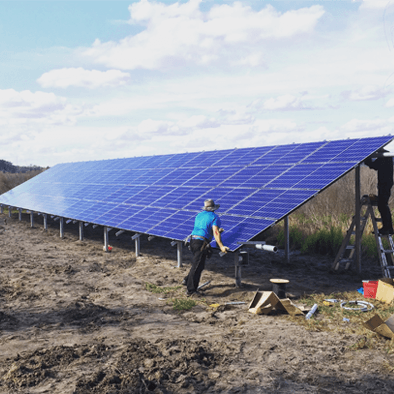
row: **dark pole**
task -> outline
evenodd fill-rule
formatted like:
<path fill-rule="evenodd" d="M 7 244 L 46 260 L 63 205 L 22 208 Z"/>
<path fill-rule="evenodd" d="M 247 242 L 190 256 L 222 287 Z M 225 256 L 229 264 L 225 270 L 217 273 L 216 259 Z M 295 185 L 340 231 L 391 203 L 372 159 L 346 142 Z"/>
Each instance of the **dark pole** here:
<path fill-rule="evenodd" d="M 360 188 L 360 164 L 355 169 L 355 224 L 356 222 L 355 231 L 355 258 L 357 270 L 358 273 L 361 274 L 361 239 L 360 208 L 361 210 L 360 204 L 361 198 L 360 193 L 361 195 Z"/>

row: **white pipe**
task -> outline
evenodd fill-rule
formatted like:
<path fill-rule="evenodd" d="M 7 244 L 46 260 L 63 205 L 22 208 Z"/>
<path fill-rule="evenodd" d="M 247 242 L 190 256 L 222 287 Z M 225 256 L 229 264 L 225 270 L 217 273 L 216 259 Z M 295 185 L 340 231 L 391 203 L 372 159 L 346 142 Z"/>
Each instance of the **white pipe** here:
<path fill-rule="evenodd" d="M 394 152 L 382 152 L 378 153 L 372 156 L 373 157 L 394 157 Z"/>
<path fill-rule="evenodd" d="M 275 253 L 277 252 L 277 247 L 275 246 L 262 244 L 258 244 L 255 246 L 257 250 L 258 249 L 268 251 Z"/>
<path fill-rule="evenodd" d="M 305 318 L 308 320 L 309 319 L 310 319 L 313 314 L 314 314 L 318 307 L 318 304 L 314 304 L 312 308 L 307 314 Z"/>

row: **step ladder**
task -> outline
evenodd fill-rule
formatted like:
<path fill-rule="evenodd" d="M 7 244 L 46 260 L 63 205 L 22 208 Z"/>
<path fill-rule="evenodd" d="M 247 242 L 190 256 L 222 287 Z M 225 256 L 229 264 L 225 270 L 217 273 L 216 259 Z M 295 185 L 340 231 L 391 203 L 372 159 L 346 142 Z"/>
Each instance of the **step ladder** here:
<path fill-rule="evenodd" d="M 378 205 L 376 199 L 366 195 L 362 197 L 360 207 L 365 209 L 363 216 L 360 211 L 360 239 L 364 231 L 369 218 L 371 218 L 378 252 L 379 262 L 382 269 L 383 277 L 392 278 L 392 271 L 394 274 L 394 243 L 391 235 L 380 235 L 378 229 L 377 222 L 381 222 L 381 218 L 376 218 L 373 207 Z M 334 272 L 339 270 L 343 265 L 345 270 L 348 270 L 354 261 L 355 246 L 350 244 L 351 236 L 355 235 L 356 223 L 356 217 L 354 216 L 341 246 L 333 264 L 332 269 Z M 385 249 L 382 241 L 382 237 L 386 237 L 389 245 L 389 249 Z"/>

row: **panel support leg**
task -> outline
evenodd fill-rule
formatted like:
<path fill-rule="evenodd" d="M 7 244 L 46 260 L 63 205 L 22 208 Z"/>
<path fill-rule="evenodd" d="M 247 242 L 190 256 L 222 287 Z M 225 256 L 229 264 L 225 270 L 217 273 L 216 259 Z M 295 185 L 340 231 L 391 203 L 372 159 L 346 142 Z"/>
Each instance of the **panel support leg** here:
<path fill-rule="evenodd" d="M 64 236 L 64 219 L 62 216 L 60 219 L 60 237 L 63 238 Z"/>
<path fill-rule="evenodd" d="M 83 241 L 84 236 L 83 229 L 83 222 L 79 222 L 79 240 L 82 241 Z"/>
<path fill-rule="evenodd" d="M 4 210 L 4 208 L 2 204 L 0 206 L 0 213 L 3 214 Z"/>
<path fill-rule="evenodd" d="M 32 229 L 34 226 L 34 212 L 32 211 L 30 211 L 30 223 Z"/>
<path fill-rule="evenodd" d="M 48 228 L 48 216 L 49 215 L 45 214 L 43 216 L 44 230 L 46 231 Z"/>
<path fill-rule="evenodd" d="M 108 227 L 104 227 L 104 251 L 107 252 L 109 251 L 109 247 L 108 249 L 109 243 L 109 231 Z"/>
<path fill-rule="evenodd" d="M 355 230 L 355 259 L 357 272 L 361 275 L 361 225 L 360 220 L 361 200 L 360 193 L 361 195 L 360 186 L 360 164 L 355 169 L 355 219 L 356 223 Z"/>
<path fill-rule="evenodd" d="M 241 267 L 239 264 L 239 251 L 236 251 L 234 254 L 235 275 L 235 286 L 239 288 L 242 286 L 241 279 Z"/>
<path fill-rule="evenodd" d="M 181 241 L 177 241 L 177 266 L 178 268 L 182 267 L 183 259 L 183 242 Z"/>
<path fill-rule="evenodd" d="M 22 210 L 20 207 L 18 210 L 18 217 L 19 221 L 22 221 Z"/>
<path fill-rule="evenodd" d="M 284 226 L 285 244 L 285 255 L 286 263 L 289 263 L 290 261 L 290 248 L 289 229 L 289 218 L 287 215 L 284 219 Z"/>
<path fill-rule="evenodd" d="M 8 214 L 9 218 L 11 218 L 11 214 L 12 208 L 10 205 L 8 208 Z"/>
<path fill-rule="evenodd" d="M 137 233 L 132 236 L 132 240 L 135 240 L 135 254 L 137 258 L 140 254 L 140 234 Z"/>

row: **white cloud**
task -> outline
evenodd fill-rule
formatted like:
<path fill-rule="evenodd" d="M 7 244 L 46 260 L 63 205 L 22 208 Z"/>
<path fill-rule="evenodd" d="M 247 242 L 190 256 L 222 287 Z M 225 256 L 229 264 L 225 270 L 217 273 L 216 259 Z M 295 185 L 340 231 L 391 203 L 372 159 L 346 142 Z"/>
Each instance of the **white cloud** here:
<path fill-rule="evenodd" d="M 186 135 L 196 130 L 216 128 L 220 126 L 220 124 L 214 120 L 202 115 L 192 116 L 186 119 L 180 120 L 178 122 L 162 121 L 157 121 L 150 119 L 145 120 L 140 123 L 137 128 L 139 133 L 148 136 L 153 135 L 157 136 L 158 135 L 162 136 L 166 135 L 173 136 Z"/>
<path fill-rule="evenodd" d="M 142 25 L 146 28 L 136 35 L 126 37 L 118 42 L 111 41 L 103 42 L 97 39 L 92 46 L 84 51 L 84 55 L 89 57 L 94 61 L 109 67 L 132 70 L 140 68 L 145 69 L 176 68 L 184 64 L 210 65 L 220 60 L 226 64 L 244 64 L 255 66 L 264 64 L 265 53 L 262 45 L 265 41 L 289 39 L 300 34 L 311 34 L 319 20 L 325 12 L 323 7 L 318 5 L 280 13 L 270 5 L 257 12 L 250 7 L 239 2 L 228 5 L 215 5 L 205 13 L 199 10 L 201 0 L 191 0 L 186 3 L 165 4 L 142 0 L 129 6 L 131 18 L 130 23 Z"/>
<path fill-rule="evenodd" d="M 361 9 L 381 9 L 385 8 L 390 4 L 390 0 L 353 0 L 353 2 L 361 3 L 360 8 Z"/>
<path fill-rule="evenodd" d="M 385 97 L 389 93 L 391 89 L 387 89 L 383 87 L 379 86 L 364 86 L 360 88 L 355 90 L 345 91 L 342 95 L 346 98 L 353 101 L 376 100 Z"/>
<path fill-rule="evenodd" d="M 51 123 L 59 121 L 63 114 L 71 109 L 68 105 L 65 98 L 59 97 L 52 93 L 40 92 L 32 92 L 27 90 L 19 92 L 13 89 L 8 89 L 4 90 L 0 90 L 0 124 L 30 123 L 36 121 L 43 121 L 47 123 Z"/>
<path fill-rule="evenodd" d="M 18 141 L 23 136 L 24 140 L 30 140 L 31 136 L 41 132 L 41 130 L 49 126 L 54 127 L 67 125 L 71 126 L 76 124 L 77 120 L 84 112 L 83 106 L 73 105 L 68 103 L 66 98 L 57 96 L 53 93 L 24 91 L 19 92 L 13 89 L 7 89 L 5 90 L 0 90 L 0 125 L 7 131 L 7 135 L 11 135 Z M 34 146 L 29 143 L 30 150 Z"/>
<path fill-rule="evenodd" d="M 95 70 L 86 70 L 81 67 L 77 68 L 67 68 L 52 70 L 43 74 L 37 81 L 42 87 L 47 88 L 53 87 L 56 88 L 67 88 L 71 86 L 90 88 L 107 87 L 113 87 L 125 84 L 130 77 L 130 74 L 116 70 L 101 71 Z"/>
<path fill-rule="evenodd" d="M 393 128 L 389 120 L 383 119 L 364 120 L 356 119 L 352 119 L 346 123 L 341 127 L 341 131 L 345 133 L 346 137 L 351 138 L 366 137 L 373 135 L 387 135 L 393 132 Z"/>
<path fill-rule="evenodd" d="M 251 124 L 256 120 L 252 113 L 248 112 L 248 108 L 237 106 L 228 106 L 228 107 L 220 109 L 218 112 L 220 123 L 226 125 L 234 125 Z"/>
<path fill-rule="evenodd" d="M 394 107 L 394 98 L 391 98 L 386 104 L 385 106 L 388 107 Z"/>
<path fill-rule="evenodd" d="M 304 106 L 303 102 L 301 99 L 289 94 L 287 95 L 280 96 L 276 98 L 271 98 L 267 100 L 263 103 L 263 108 L 266 110 L 287 110 L 306 109 Z"/>

